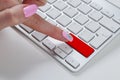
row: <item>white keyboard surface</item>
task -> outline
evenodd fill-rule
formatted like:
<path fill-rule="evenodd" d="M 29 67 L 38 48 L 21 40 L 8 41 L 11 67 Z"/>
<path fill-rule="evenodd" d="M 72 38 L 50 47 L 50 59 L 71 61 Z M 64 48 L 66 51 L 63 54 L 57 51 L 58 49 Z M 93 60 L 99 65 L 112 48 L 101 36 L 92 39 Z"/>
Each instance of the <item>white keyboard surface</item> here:
<path fill-rule="evenodd" d="M 65 66 L 65 67 L 74 72 L 76 72 L 78 71 L 94 56 L 107 44 L 116 36 L 117 36 L 120 31 L 120 19 L 114 17 L 114 13 L 111 12 L 100 5 L 96 3 L 91 0 L 48 0 L 48 2 L 45 6 L 41 7 L 39 7 L 37 14 L 41 16 L 42 18 L 55 25 L 61 27 L 70 32 L 74 39 L 73 42 L 64 43 L 54 39 L 44 34 L 38 32 L 22 24 L 16 26 L 16 28 L 26 35 L 29 38 L 39 46 L 39 47 L 44 49 L 49 54 L 59 62 Z M 111 1 L 113 0 L 108 0 Z"/>

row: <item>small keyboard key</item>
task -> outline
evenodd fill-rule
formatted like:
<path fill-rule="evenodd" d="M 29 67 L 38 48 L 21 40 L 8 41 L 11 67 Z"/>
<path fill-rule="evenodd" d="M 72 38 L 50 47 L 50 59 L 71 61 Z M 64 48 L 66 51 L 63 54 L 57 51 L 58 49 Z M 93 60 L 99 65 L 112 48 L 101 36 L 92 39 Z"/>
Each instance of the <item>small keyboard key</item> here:
<path fill-rule="evenodd" d="M 73 37 L 73 41 L 71 42 L 65 42 L 77 51 L 82 55 L 87 58 L 94 52 L 94 49 L 84 42 L 72 34 L 70 35 Z"/>
<path fill-rule="evenodd" d="M 47 0 L 48 2 L 48 3 L 52 4 L 57 0 Z"/>
<path fill-rule="evenodd" d="M 47 17 L 46 15 L 39 10 L 36 12 L 37 14 L 38 15 L 44 19 L 48 18 Z"/>
<path fill-rule="evenodd" d="M 23 28 L 26 32 L 30 33 L 34 30 L 32 29 L 27 26 L 23 24 L 20 24 L 20 27 Z"/>
<path fill-rule="evenodd" d="M 99 11 L 103 8 L 98 4 L 94 2 L 92 2 L 90 6 Z"/>
<path fill-rule="evenodd" d="M 74 19 L 75 21 L 82 25 L 83 25 L 89 21 L 89 19 L 84 15 L 81 14 L 77 15 Z"/>
<path fill-rule="evenodd" d="M 74 7 L 76 7 L 80 5 L 81 4 L 81 0 L 68 0 L 68 4 L 69 4 Z"/>
<path fill-rule="evenodd" d="M 36 31 L 35 30 L 32 34 L 33 37 L 39 41 L 41 41 L 48 36 L 46 36 L 46 35 Z"/>
<path fill-rule="evenodd" d="M 43 40 L 42 44 L 49 49 L 52 50 L 56 47 L 54 43 L 47 39 Z"/>
<path fill-rule="evenodd" d="M 88 4 L 93 0 L 81 0 L 87 4 Z"/>
<path fill-rule="evenodd" d="M 87 14 L 92 10 L 92 8 L 86 4 L 81 4 L 78 8 L 79 11 L 86 15 Z"/>
<path fill-rule="evenodd" d="M 91 34 L 91 32 L 87 30 L 84 30 L 80 32 L 78 36 L 86 42 L 89 42 L 94 36 L 92 32 Z"/>
<path fill-rule="evenodd" d="M 67 6 L 64 2 L 64 1 L 59 0 L 54 3 L 54 7 L 55 7 L 60 10 L 61 10 L 61 11 L 67 7 Z"/>
<path fill-rule="evenodd" d="M 120 0 L 105 0 L 111 3 L 113 5 L 119 8 L 120 8 Z"/>
<path fill-rule="evenodd" d="M 54 49 L 54 52 L 61 58 L 63 59 L 68 55 L 60 49 L 59 48 L 55 48 L 57 49 Z"/>
<path fill-rule="evenodd" d="M 105 9 L 103 9 L 102 11 L 102 15 L 103 14 L 108 17 L 111 18 L 115 15 L 111 12 Z"/>
<path fill-rule="evenodd" d="M 68 27 L 67 29 L 71 31 L 72 33 L 77 34 L 78 33 L 83 29 L 81 25 L 75 22 L 72 22 Z"/>
<path fill-rule="evenodd" d="M 103 16 L 102 14 L 97 11 L 94 11 L 90 13 L 89 16 L 89 17 L 95 21 L 99 21 Z"/>
<path fill-rule="evenodd" d="M 68 56 L 65 61 L 74 68 L 76 69 L 80 64 L 79 62 L 72 57 L 70 56 Z"/>
<path fill-rule="evenodd" d="M 45 5 L 38 8 L 43 12 L 49 11 L 48 10 L 52 7 L 48 4 Z"/>
<path fill-rule="evenodd" d="M 100 24 L 111 31 L 112 32 L 116 32 L 119 28 L 120 30 L 120 25 L 115 22 L 114 21 L 109 19 L 110 18 L 105 17 L 100 20 Z"/>
<path fill-rule="evenodd" d="M 47 15 L 53 19 L 55 19 L 62 14 L 59 12 L 60 11 L 54 8 L 53 8 L 47 12 Z"/>
<path fill-rule="evenodd" d="M 70 46 L 64 43 L 62 44 L 61 44 L 57 47 L 59 48 L 67 54 L 70 54 L 73 50 Z"/>
<path fill-rule="evenodd" d="M 119 24 L 120 24 L 120 17 L 113 17 L 113 20 Z"/>
<path fill-rule="evenodd" d="M 63 11 L 66 15 L 67 15 L 72 18 L 73 17 L 78 13 L 74 8 L 70 7 L 69 7 L 67 8 Z"/>
<path fill-rule="evenodd" d="M 93 21 L 91 21 L 86 25 L 84 26 L 89 30 L 94 33 L 95 32 L 99 29 L 101 25 Z"/>
<path fill-rule="evenodd" d="M 72 20 L 70 20 L 72 19 L 65 15 L 61 15 L 63 16 L 60 16 L 57 20 L 58 23 L 65 27 L 69 24 L 70 24 Z"/>

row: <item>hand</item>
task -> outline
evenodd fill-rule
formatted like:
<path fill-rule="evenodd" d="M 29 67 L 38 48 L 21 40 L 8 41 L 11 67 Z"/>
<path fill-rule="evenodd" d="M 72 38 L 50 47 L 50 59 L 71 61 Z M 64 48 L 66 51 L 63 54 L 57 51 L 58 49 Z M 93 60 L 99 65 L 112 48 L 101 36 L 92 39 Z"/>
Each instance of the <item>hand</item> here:
<path fill-rule="evenodd" d="M 22 0 L 0 0 L 0 29 L 2 29 L 8 26 L 11 26 L 22 23 L 37 31 L 41 32 L 56 39 L 67 42 L 67 41 L 71 41 L 73 40 L 72 36 L 68 34 L 68 33 L 53 25 L 46 21 L 36 14 L 35 13 L 37 10 L 37 6 L 40 6 L 45 5 L 46 1 L 47 0 L 23 0 L 23 3 Z"/>

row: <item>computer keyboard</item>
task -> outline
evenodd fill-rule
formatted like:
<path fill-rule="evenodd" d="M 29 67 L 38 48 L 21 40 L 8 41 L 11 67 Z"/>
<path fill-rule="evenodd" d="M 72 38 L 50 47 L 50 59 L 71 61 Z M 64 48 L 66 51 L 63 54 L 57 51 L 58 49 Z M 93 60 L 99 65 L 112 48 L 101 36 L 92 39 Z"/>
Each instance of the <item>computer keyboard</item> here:
<path fill-rule="evenodd" d="M 102 49 L 103 49 L 106 44 L 110 43 L 110 41 L 116 37 L 120 32 L 120 19 L 114 17 L 114 13 L 113 13 L 108 10 L 104 8 L 100 5 L 96 3 L 91 0 L 48 0 L 48 2 L 45 6 L 41 7 L 39 7 L 39 9 L 37 12 L 37 14 L 41 16 L 44 19 L 53 24 L 66 30 L 70 33 L 73 38 L 73 41 L 71 42 L 67 42 L 65 43 L 54 39 L 46 35 L 36 31 L 22 24 L 18 25 L 16 25 L 16 28 L 23 33 L 30 39 L 34 42 L 41 48 L 42 48 L 49 54 L 68 69 L 74 72 L 76 72 L 78 71 L 91 59 Z"/>

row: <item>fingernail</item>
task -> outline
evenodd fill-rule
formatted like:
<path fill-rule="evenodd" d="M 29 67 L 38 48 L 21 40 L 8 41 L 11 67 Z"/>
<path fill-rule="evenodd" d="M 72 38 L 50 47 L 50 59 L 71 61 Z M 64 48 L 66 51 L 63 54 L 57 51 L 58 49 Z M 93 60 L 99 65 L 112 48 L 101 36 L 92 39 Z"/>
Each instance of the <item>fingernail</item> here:
<path fill-rule="evenodd" d="M 64 31 L 63 30 L 62 34 L 64 38 L 71 42 L 73 41 L 73 37 L 68 33 Z"/>
<path fill-rule="evenodd" d="M 31 5 L 30 5 L 24 8 L 24 11 L 25 17 L 29 17 L 35 14 L 38 8 L 37 5 L 33 4 Z"/>

